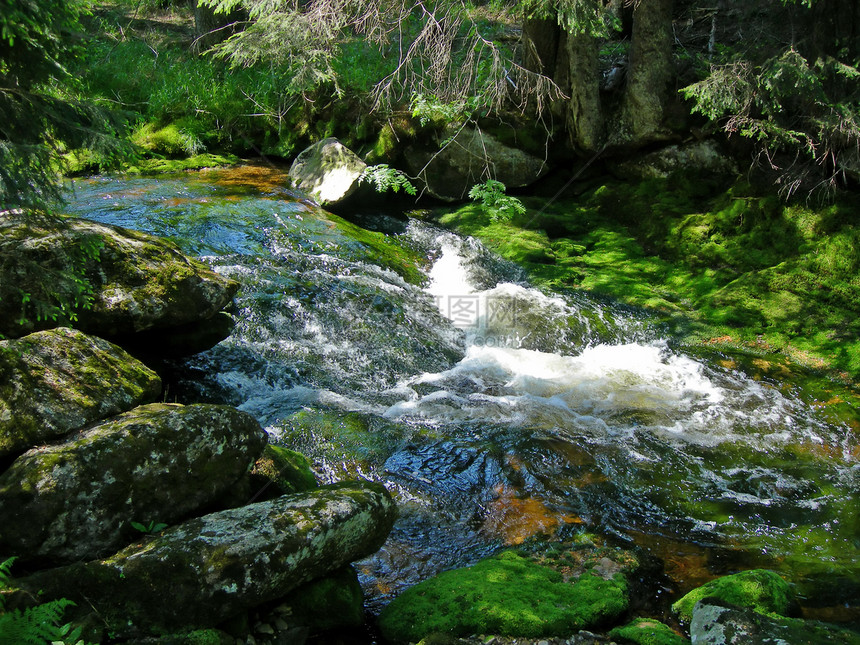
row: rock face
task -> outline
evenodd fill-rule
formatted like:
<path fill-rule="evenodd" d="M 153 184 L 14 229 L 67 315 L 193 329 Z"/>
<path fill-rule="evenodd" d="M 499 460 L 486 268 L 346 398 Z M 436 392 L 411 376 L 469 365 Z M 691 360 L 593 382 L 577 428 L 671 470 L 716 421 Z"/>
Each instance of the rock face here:
<path fill-rule="evenodd" d="M 713 598 L 708 598 L 697 603 L 692 613 L 692 622 L 690 627 L 691 641 L 697 645 L 825 645 L 829 644 L 860 645 L 860 634 L 821 622 L 778 617 L 768 617 L 749 609 L 733 606 Z"/>
<path fill-rule="evenodd" d="M 392 601 L 380 614 L 379 624 L 385 638 L 393 642 L 416 642 L 436 631 L 459 636 L 479 633 L 532 638 L 569 635 L 576 630 L 595 627 L 620 616 L 629 607 L 629 575 L 638 568 L 638 563 L 629 552 L 619 551 L 611 559 L 605 550 L 587 548 L 549 557 L 523 556 L 511 551 L 483 560 L 470 567 L 447 571 L 410 588 Z"/>
<path fill-rule="evenodd" d="M 202 264 L 183 255 L 172 243 L 150 235 L 79 219 L 73 219 L 43 214 L 6 211 L 0 217 L 0 333 L 8 337 L 18 337 L 36 330 L 51 328 L 73 319 L 77 328 L 101 337 L 116 338 L 148 330 L 162 330 L 185 326 L 212 318 L 230 302 L 238 288 L 238 284 L 215 273 Z"/>
<path fill-rule="evenodd" d="M 217 503 L 249 469 L 266 445 L 267 435 L 251 415 L 226 406 L 149 404 L 74 434 L 62 443 L 32 449 L 18 458 L 0 478 L 0 552 L 20 555 L 24 559 L 65 562 L 102 557 L 115 551 L 140 535 L 129 523 L 172 523 Z"/>
<path fill-rule="evenodd" d="M 171 528 L 144 544 L 134 545 L 105 560 L 76 564 L 32 575 L 16 582 L 21 589 L 34 593 L 41 590 L 40 601 L 64 596 L 78 602 L 77 612 L 96 611 L 99 623 L 117 636 L 124 637 L 213 626 L 249 608 L 284 596 L 304 583 L 326 575 L 377 550 L 386 539 L 397 513 L 392 499 L 382 485 L 366 482 L 346 482 L 203 516 Z"/>
<path fill-rule="evenodd" d="M 115 345 L 72 329 L 60 328 L 34 333 L 18 340 L 0 341 L 0 457 L 16 453 L 68 434 L 87 425 L 156 399 L 161 390 L 161 381 L 156 374 Z"/>
<path fill-rule="evenodd" d="M 545 162 L 517 148 L 507 146 L 491 135 L 476 128 L 464 128 L 459 131 L 446 131 L 441 138 L 445 140 L 452 138 L 442 150 L 424 151 L 412 149 L 406 156 L 410 172 L 418 177 L 430 195 L 448 201 L 464 199 L 472 185 L 482 183 L 486 177 L 486 168 L 490 169 L 490 175 L 509 188 L 528 186 L 539 178 L 547 169 Z"/>
<path fill-rule="evenodd" d="M 717 598 L 723 601 L 746 607 L 763 614 L 775 614 L 786 615 L 790 612 L 795 601 L 793 592 L 789 584 L 773 571 L 761 569 L 755 569 L 717 578 L 691 591 L 673 604 L 671 609 L 684 621 L 689 622 L 692 618 L 693 608 L 698 601 L 707 597 Z"/>
<path fill-rule="evenodd" d="M 334 138 L 326 138 L 307 148 L 299 154 L 292 164 L 289 174 L 296 187 L 309 194 L 322 206 L 331 206 L 342 202 L 357 191 L 360 178 L 367 166 L 358 156 Z"/>

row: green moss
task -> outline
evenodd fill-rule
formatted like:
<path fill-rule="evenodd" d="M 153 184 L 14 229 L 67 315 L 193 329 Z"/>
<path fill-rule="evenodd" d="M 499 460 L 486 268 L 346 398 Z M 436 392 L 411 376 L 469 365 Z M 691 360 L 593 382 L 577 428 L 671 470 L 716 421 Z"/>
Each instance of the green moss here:
<path fill-rule="evenodd" d="M 537 564 L 513 552 L 506 552 L 479 562 L 471 567 L 448 571 L 408 589 L 385 608 L 378 619 L 384 636 L 394 641 L 416 641 L 436 631 L 459 635 L 490 633 L 510 636 L 533 637 L 567 635 L 576 630 L 599 625 L 620 615 L 628 606 L 627 582 L 620 573 L 607 580 L 590 571 L 569 582 L 565 582 L 561 573 L 553 568 Z"/>
<path fill-rule="evenodd" d="M 421 270 L 428 260 L 415 250 L 400 245 L 396 238 L 379 232 L 367 230 L 333 214 L 327 215 L 337 227 L 354 244 L 359 244 L 368 256 L 369 261 L 389 269 L 400 275 L 403 279 L 412 284 L 421 285 L 426 281 L 426 274 Z"/>
<path fill-rule="evenodd" d="M 257 461 L 252 472 L 260 491 L 268 487 L 272 488 L 272 494 L 280 495 L 311 490 L 319 486 L 308 459 L 300 453 L 279 445 L 268 444 L 264 450 L 263 454 Z"/>
<path fill-rule="evenodd" d="M 689 645 L 690 640 L 679 635 L 668 626 L 656 620 L 641 618 L 632 621 L 624 626 L 615 628 L 607 634 L 610 638 L 639 645 Z"/>
<path fill-rule="evenodd" d="M 189 170 L 196 170 L 234 165 L 239 162 L 239 158 L 233 155 L 223 155 L 204 153 L 190 156 L 186 158 L 172 159 L 155 158 L 138 160 L 133 165 L 123 168 L 127 174 L 158 174 L 178 172 Z"/>
<path fill-rule="evenodd" d="M 698 601 L 707 597 L 715 597 L 725 602 L 749 608 L 759 613 L 770 616 L 787 614 L 794 600 L 794 595 L 790 586 L 775 572 L 762 569 L 756 569 L 718 578 L 688 593 L 672 605 L 672 609 L 683 620 L 689 622 L 692 618 L 692 609 Z"/>

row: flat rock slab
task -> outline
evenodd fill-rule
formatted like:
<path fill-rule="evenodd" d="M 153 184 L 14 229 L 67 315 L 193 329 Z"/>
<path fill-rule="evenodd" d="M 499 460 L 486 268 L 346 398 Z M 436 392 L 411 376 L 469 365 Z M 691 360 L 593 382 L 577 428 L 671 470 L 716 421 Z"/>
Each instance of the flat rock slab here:
<path fill-rule="evenodd" d="M 148 404 L 72 435 L 62 443 L 35 448 L 18 457 L 0 479 L 0 551 L 28 560 L 62 563 L 92 559 L 114 553 L 140 535 L 130 523 L 174 523 L 217 503 L 253 465 L 266 446 L 267 436 L 254 417 L 229 406 L 202 405 Z"/>
<path fill-rule="evenodd" d="M 0 458 L 61 437 L 92 423 L 155 400 L 161 392 L 161 380 L 155 373 L 116 345 L 73 329 L 60 328 L 31 334 L 18 340 L 0 341 Z"/>
<path fill-rule="evenodd" d="M 306 582 L 328 575 L 355 560 L 374 553 L 386 539 L 396 516 L 396 506 L 383 485 L 367 482 L 346 482 L 211 514 L 180 524 L 145 542 L 130 547 L 105 560 L 77 564 L 42 572 L 16 582 L 21 589 L 33 593 L 41 591 L 40 600 L 67 597 L 78 603 L 76 612 L 95 612 L 98 623 L 118 637 L 176 632 L 213 626 L 245 610 L 282 597 Z"/>

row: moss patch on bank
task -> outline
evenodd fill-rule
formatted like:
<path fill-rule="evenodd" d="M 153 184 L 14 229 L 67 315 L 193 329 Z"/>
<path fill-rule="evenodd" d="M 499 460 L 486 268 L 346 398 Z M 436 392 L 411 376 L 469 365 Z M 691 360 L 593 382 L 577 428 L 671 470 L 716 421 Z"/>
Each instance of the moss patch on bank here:
<path fill-rule="evenodd" d="M 701 344 L 717 340 L 730 345 L 784 353 L 803 365 L 838 372 L 855 381 L 860 377 L 860 256 L 859 197 L 848 194 L 832 205 L 783 204 L 775 196 L 758 194 L 752 186 L 741 182 L 723 189 L 681 178 L 644 180 L 637 183 L 613 181 L 584 192 L 580 197 L 548 203 L 547 199 L 526 198 L 527 212 L 508 222 L 492 221 L 480 206 L 470 205 L 442 214 L 441 223 L 479 238 L 503 256 L 522 265 L 537 284 L 560 290 L 586 290 L 654 311 L 688 343 Z"/>
<path fill-rule="evenodd" d="M 607 579 L 589 570 L 574 581 L 566 582 L 559 571 L 533 562 L 513 552 L 505 552 L 466 568 L 448 571 L 408 589 L 384 609 L 379 620 L 383 635 L 394 642 L 416 642 L 433 633 L 442 632 L 457 636 L 479 633 L 536 638 L 544 636 L 567 635 L 577 630 L 601 624 L 618 616 L 626 610 L 629 602 L 627 582 L 621 573 Z"/>
<path fill-rule="evenodd" d="M 687 622 L 692 620 L 693 609 L 697 602 L 705 598 L 714 597 L 731 604 L 749 608 L 758 613 L 769 616 L 784 616 L 789 613 L 794 602 L 794 594 L 789 584 L 773 571 L 757 569 L 718 578 L 688 593 L 672 605 L 672 609 L 683 620 Z"/>

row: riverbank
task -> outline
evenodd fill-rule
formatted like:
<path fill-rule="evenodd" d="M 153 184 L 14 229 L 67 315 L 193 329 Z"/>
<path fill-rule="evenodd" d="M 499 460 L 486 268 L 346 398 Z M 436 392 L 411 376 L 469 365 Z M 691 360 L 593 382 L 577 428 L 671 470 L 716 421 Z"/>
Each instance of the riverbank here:
<path fill-rule="evenodd" d="M 724 187 L 703 186 L 681 179 L 623 181 L 601 176 L 577 196 L 554 200 L 537 197 L 522 198 L 528 210 L 508 221 L 493 220 L 478 204 L 446 210 L 438 219 L 442 224 L 476 237 L 504 257 L 523 266 L 536 284 L 563 291 L 585 291 L 652 312 L 681 344 L 775 359 L 774 372 L 793 364 L 803 372 L 825 374 L 854 387 L 860 377 L 860 322 L 855 315 L 860 307 L 860 282 L 857 275 L 859 233 L 855 221 L 860 202 L 855 195 L 844 195 L 835 203 L 822 205 L 787 204 L 739 180 Z"/>

